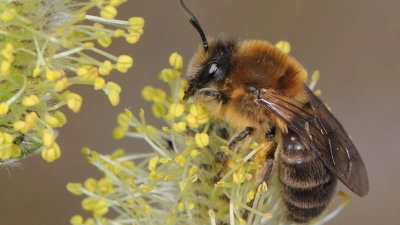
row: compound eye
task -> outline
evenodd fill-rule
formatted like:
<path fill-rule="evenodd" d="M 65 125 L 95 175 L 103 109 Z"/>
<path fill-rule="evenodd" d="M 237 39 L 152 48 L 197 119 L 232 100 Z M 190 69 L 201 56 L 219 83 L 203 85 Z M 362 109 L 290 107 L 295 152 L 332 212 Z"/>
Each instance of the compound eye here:
<path fill-rule="evenodd" d="M 200 72 L 200 76 L 198 77 L 197 84 L 201 86 L 211 81 L 214 77 L 218 69 L 218 65 L 215 63 L 211 63 L 213 64 L 209 64 L 204 67 L 203 68 Z"/>
<path fill-rule="evenodd" d="M 218 68 L 216 63 L 214 63 L 210 65 L 209 72 L 208 70 L 209 75 L 214 75 Z"/>

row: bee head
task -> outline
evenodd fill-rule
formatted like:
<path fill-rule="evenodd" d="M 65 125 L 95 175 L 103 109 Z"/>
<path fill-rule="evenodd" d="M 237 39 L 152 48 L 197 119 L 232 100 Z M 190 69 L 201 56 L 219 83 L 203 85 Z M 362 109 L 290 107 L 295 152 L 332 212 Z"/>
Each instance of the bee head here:
<path fill-rule="evenodd" d="M 185 90 L 184 101 L 195 94 L 197 90 L 208 87 L 221 86 L 226 78 L 228 71 L 229 60 L 234 47 L 234 41 L 231 41 L 224 38 L 219 38 L 212 40 L 208 43 L 207 39 L 198 21 L 197 20 L 184 3 L 183 0 L 179 0 L 182 8 L 190 19 L 190 22 L 198 32 L 202 40 L 202 44 L 197 52 L 192 59 L 189 64 L 187 76 L 187 85 Z"/>
<path fill-rule="evenodd" d="M 209 48 L 207 52 L 200 46 L 198 50 L 193 57 L 189 63 L 187 75 L 187 87 L 186 85 L 184 100 L 186 100 L 190 97 L 194 95 L 198 90 L 205 88 L 221 89 L 229 72 L 231 58 L 236 42 L 232 40 L 227 39 L 222 37 L 210 41 Z"/>

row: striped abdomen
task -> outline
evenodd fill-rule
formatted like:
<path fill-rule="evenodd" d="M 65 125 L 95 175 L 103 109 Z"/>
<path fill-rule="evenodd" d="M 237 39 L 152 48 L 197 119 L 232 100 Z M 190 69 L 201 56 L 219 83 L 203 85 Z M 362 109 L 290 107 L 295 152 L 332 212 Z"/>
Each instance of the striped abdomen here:
<path fill-rule="evenodd" d="M 283 134 L 283 141 L 278 160 L 279 170 L 279 177 L 282 199 L 287 209 L 287 218 L 297 223 L 305 223 L 321 214 L 328 205 L 334 193 L 337 181 L 335 176 L 324 164 L 317 154 L 305 144 L 301 141 L 299 136 L 290 130 L 287 134 Z"/>

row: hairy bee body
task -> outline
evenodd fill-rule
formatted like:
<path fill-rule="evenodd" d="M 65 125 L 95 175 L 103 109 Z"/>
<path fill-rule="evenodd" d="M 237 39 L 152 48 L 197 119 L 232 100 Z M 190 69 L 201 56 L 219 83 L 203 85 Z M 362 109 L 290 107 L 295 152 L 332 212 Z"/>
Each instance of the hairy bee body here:
<path fill-rule="evenodd" d="M 277 163 L 279 185 L 282 200 L 286 209 L 287 219 L 299 223 L 306 223 L 320 215 L 328 205 L 332 198 L 338 179 L 356 194 L 363 197 L 368 193 L 369 187 L 367 174 L 364 164 L 356 148 L 340 123 L 326 107 L 322 101 L 305 85 L 306 79 L 306 73 L 302 66 L 293 58 L 283 53 L 272 45 L 265 41 L 252 40 L 240 41 L 219 37 L 208 42 L 197 20 L 181 0 L 180 4 L 201 36 L 203 43 L 190 61 L 187 74 L 187 85 L 185 91 L 184 100 L 193 97 L 205 105 L 212 118 L 225 121 L 237 132 L 230 140 L 226 146 L 233 151 L 237 151 L 239 143 L 249 139 L 262 143 L 264 147 L 257 154 L 254 160 L 262 166 L 256 173 L 255 186 L 259 185 L 263 182 L 269 183 Z"/>
<path fill-rule="evenodd" d="M 278 167 L 278 175 L 281 197 L 286 209 L 287 219 L 299 223 L 306 223 L 319 215 L 327 207 L 333 196 L 338 178 L 356 194 L 363 196 L 368 192 L 368 181 L 364 165 L 355 147 L 349 137 L 340 124 L 329 111 L 318 97 L 305 86 L 306 74 L 302 66 L 293 58 L 281 52 L 268 42 L 255 40 L 237 41 L 220 37 L 210 41 L 207 52 L 201 47 L 189 63 L 187 85 L 185 92 L 185 99 L 192 96 L 204 104 L 212 118 L 225 121 L 229 124 L 238 132 L 227 145 L 232 149 L 237 150 L 237 144 L 249 135 L 251 140 L 264 143 L 266 147 L 256 155 L 255 160 L 263 166 L 256 174 L 255 186 L 270 181 L 275 165 Z"/>
<path fill-rule="evenodd" d="M 222 95 L 222 101 L 202 95 L 194 95 L 198 100 L 203 102 L 210 113 L 215 118 L 226 121 L 238 132 L 248 127 L 254 128 L 253 140 L 263 142 L 266 134 L 274 130 L 272 141 L 277 143 L 278 158 L 277 162 L 279 174 L 280 192 L 287 211 L 288 218 L 296 222 L 306 222 L 320 214 L 326 207 L 334 193 L 335 179 L 314 152 L 308 147 L 304 146 L 293 132 L 289 132 L 286 124 L 257 102 L 257 96 L 252 90 L 267 88 L 280 91 L 305 105 L 307 100 L 301 86 L 305 80 L 304 70 L 294 59 L 282 53 L 268 42 L 252 40 L 239 42 L 221 37 L 209 41 L 209 50 L 211 54 L 207 57 L 201 48 L 190 62 L 188 74 L 196 74 L 206 63 L 216 57 L 223 71 L 227 76 L 224 82 L 208 83 L 207 88 L 219 90 Z M 260 153 L 264 159 L 259 159 L 260 163 L 265 165 L 262 171 L 257 172 L 256 185 L 264 181 L 269 182 L 273 170 L 267 166 L 266 155 L 270 152 L 274 154 L 275 149 L 267 149 Z M 333 184 L 325 186 L 327 182 Z"/>

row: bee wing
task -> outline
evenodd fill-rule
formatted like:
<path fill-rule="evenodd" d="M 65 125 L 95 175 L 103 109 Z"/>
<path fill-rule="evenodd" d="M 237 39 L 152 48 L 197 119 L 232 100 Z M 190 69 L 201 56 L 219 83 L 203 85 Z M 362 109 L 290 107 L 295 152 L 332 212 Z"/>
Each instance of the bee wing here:
<path fill-rule="evenodd" d="M 319 156 L 330 170 L 335 173 L 339 180 L 355 193 L 360 196 L 364 196 L 368 193 L 369 187 L 366 169 L 360 155 L 344 129 L 340 123 L 326 107 L 323 103 L 308 87 L 304 85 L 305 91 L 309 100 L 309 104 L 304 104 L 292 98 L 276 94 L 271 91 L 262 89 L 258 99 L 258 103 L 266 108 L 285 122 L 289 128 L 298 134 L 312 149 L 316 151 Z"/>

